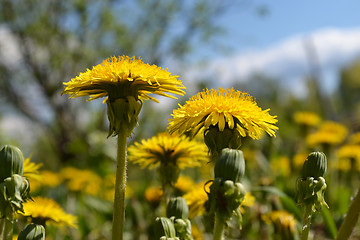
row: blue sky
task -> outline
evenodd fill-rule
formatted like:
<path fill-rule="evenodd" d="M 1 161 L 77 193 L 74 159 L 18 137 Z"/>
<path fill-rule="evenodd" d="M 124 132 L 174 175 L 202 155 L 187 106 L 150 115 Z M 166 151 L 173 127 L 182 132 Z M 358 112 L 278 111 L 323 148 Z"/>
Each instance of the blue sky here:
<path fill-rule="evenodd" d="M 249 1 L 249 5 L 235 4 L 224 16 L 219 19 L 219 24 L 226 29 L 226 34 L 217 37 L 216 41 L 228 50 L 220 52 L 209 46 L 200 46 L 194 57 L 200 59 L 207 59 L 208 63 L 205 67 L 195 66 L 184 76 L 184 80 L 204 75 L 204 71 L 211 76 L 217 75 L 218 80 L 213 87 L 230 87 L 236 81 L 246 81 L 253 73 L 260 72 L 271 77 L 277 78 L 296 91 L 299 96 L 306 96 L 306 88 L 304 79 L 309 72 L 309 63 L 304 42 L 310 42 L 315 50 L 322 73 L 324 90 L 330 93 L 336 88 L 337 80 L 337 75 L 340 69 L 356 59 L 360 59 L 360 1 L 323 1 L 311 1 L 307 0 L 297 1 L 271 0 L 273 1 Z M 268 10 L 268 14 L 260 17 L 256 12 L 259 6 Z"/>
<path fill-rule="evenodd" d="M 296 34 L 310 32 L 324 28 L 351 28 L 360 26 L 360 1 L 357 0 L 345 1 L 304 0 L 298 1 L 272 0 L 270 1 L 254 1 L 250 6 L 242 8 L 240 4 L 235 4 L 220 21 L 220 24 L 226 28 L 228 33 L 223 41 L 234 47 L 239 51 L 245 48 L 261 48 L 274 44 L 283 39 Z M 266 6 L 269 10 L 268 14 L 262 17 L 255 13 L 256 6 Z"/>

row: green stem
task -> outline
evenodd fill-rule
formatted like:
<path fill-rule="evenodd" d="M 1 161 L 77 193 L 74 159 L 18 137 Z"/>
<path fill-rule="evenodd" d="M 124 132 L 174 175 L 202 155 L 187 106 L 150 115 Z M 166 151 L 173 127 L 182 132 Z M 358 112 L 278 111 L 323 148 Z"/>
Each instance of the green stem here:
<path fill-rule="evenodd" d="M 13 230 L 13 226 L 12 219 L 9 219 L 5 217 L 4 217 L 0 219 L 0 240 L 12 240 Z"/>
<path fill-rule="evenodd" d="M 360 213 L 360 187 L 357 193 L 350 206 L 346 216 L 342 224 L 341 225 L 336 239 L 339 240 L 347 240 L 350 236 L 355 226 L 358 221 Z"/>
<path fill-rule="evenodd" d="M 126 178 L 126 138 L 127 140 L 126 134 L 119 133 L 118 136 L 117 164 L 116 174 L 115 193 L 114 205 L 113 220 L 112 240 L 123 240 L 123 233 L 125 218 L 125 200 Z"/>
<path fill-rule="evenodd" d="M 303 216 L 302 229 L 301 240 L 308 240 L 309 233 L 310 229 L 311 221 L 312 209 L 312 205 L 310 204 L 308 204 L 305 209 L 304 215 Z"/>
<path fill-rule="evenodd" d="M 223 234 L 225 222 L 223 219 L 223 218 L 218 217 L 216 213 L 215 219 L 215 223 L 213 236 L 213 240 L 222 240 L 223 238 Z"/>

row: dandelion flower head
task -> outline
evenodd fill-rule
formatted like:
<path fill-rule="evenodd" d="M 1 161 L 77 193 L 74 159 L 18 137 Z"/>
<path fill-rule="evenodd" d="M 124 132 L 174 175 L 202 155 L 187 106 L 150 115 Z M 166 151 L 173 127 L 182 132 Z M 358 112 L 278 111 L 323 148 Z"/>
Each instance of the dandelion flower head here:
<path fill-rule="evenodd" d="M 295 112 L 294 115 L 294 119 L 296 123 L 308 126 L 316 126 L 321 122 L 321 118 L 316 113 L 304 111 L 300 111 L 302 112 Z"/>
<path fill-rule="evenodd" d="M 263 215 L 262 214 L 262 219 L 268 224 L 273 224 L 279 233 L 294 233 L 295 231 L 295 227 L 297 223 L 297 221 L 294 216 L 286 211 L 280 210 L 278 211 L 273 211 L 267 214 Z"/>
<path fill-rule="evenodd" d="M 24 160 L 24 165 L 23 176 L 29 179 L 30 180 L 40 180 L 41 178 L 39 170 L 42 166 L 42 164 L 38 164 L 33 162 L 32 163 L 30 157 Z"/>
<path fill-rule="evenodd" d="M 169 164 L 175 164 L 178 168 L 183 169 L 187 167 L 195 167 L 199 166 L 203 163 L 209 161 L 206 144 L 191 140 L 190 140 L 184 136 L 171 135 L 167 133 L 161 133 L 147 140 L 143 139 L 140 143 L 136 142 L 128 148 L 129 155 L 128 157 L 129 161 L 139 165 L 143 168 L 148 167 L 152 169 L 162 164 L 166 165 Z"/>
<path fill-rule="evenodd" d="M 207 89 L 195 95 L 187 101 L 185 105 L 173 111 L 173 117 L 170 121 L 168 129 L 171 134 L 176 132 L 180 134 L 187 133 L 193 138 L 200 130 L 206 130 L 213 126 L 218 128 L 220 131 L 224 131 L 225 128 L 236 129 L 242 137 L 249 136 L 254 139 L 259 139 L 264 131 L 275 138 L 275 131 L 279 128 L 274 125 L 277 123 L 276 117 L 269 114 L 269 109 L 263 111 L 249 94 L 232 89 L 224 89 L 220 88 L 217 90 L 211 89 Z"/>
<path fill-rule="evenodd" d="M 91 195 L 97 195 L 99 192 L 101 187 L 102 181 L 101 177 L 95 173 L 89 170 L 75 169 L 77 168 L 70 167 L 66 167 L 61 170 L 61 175 L 66 183 L 67 186 L 69 190 L 76 192 L 80 192 L 85 193 Z"/>
<path fill-rule="evenodd" d="M 32 201 L 27 202 L 23 204 L 24 209 L 24 213 L 19 213 L 24 216 L 31 218 L 33 222 L 40 224 L 52 224 L 58 226 L 66 226 L 74 228 L 77 228 L 77 219 L 74 215 L 68 214 L 62 209 L 58 203 L 53 200 L 48 198 L 38 197 L 34 197 Z"/>
<path fill-rule="evenodd" d="M 318 145 L 325 144 L 333 145 L 337 145 L 344 141 L 344 140 L 348 133 L 348 129 L 343 125 L 342 124 L 331 121 L 325 121 L 320 127 L 317 131 L 308 135 L 306 139 L 306 142 L 309 147 L 314 147 Z"/>
<path fill-rule="evenodd" d="M 202 184 L 198 184 L 193 188 L 194 189 L 183 196 L 187 203 L 189 208 L 189 218 L 193 218 L 196 216 L 200 216 L 204 214 L 206 210 L 205 205 L 208 200 L 208 196 L 207 192 L 210 192 L 209 185 L 209 184 L 205 185 L 205 183 L 200 183 Z"/>
<path fill-rule="evenodd" d="M 171 94 L 184 95 L 184 87 L 176 75 L 171 75 L 166 69 L 162 69 L 155 65 L 151 65 L 143 63 L 141 58 L 136 59 L 136 57 L 120 56 L 118 57 L 112 57 L 105 60 L 101 63 L 73 78 L 68 82 L 63 84 L 66 86 L 62 94 L 69 94 L 71 98 L 85 96 L 90 96 L 89 100 L 105 97 L 109 97 L 110 99 L 123 98 L 127 96 L 132 96 L 137 99 L 144 100 L 150 99 L 156 102 L 159 101 L 149 95 L 151 93 L 167 97 L 174 98 Z"/>

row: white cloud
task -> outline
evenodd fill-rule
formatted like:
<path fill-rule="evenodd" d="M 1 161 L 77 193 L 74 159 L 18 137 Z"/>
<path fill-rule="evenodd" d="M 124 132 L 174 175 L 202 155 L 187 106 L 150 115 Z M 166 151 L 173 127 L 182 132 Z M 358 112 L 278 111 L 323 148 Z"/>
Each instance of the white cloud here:
<path fill-rule="evenodd" d="M 360 57 L 360 28 L 350 29 L 346 30 L 330 28 L 316 31 L 310 33 L 300 34 L 291 37 L 277 44 L 264 49 L 253 49 L 234 54 L 229 57 L 212 60 L 205 69 L 193 68 L 185 78 L 201 76 L 205 72 L 210 75 L 215 76 L 218 80 L 217 84 L 223 86 L 230 86 L 236 81 L 246 81 L 253 74 L 258 72 L 281 79 L 284 83 L 296 88 L 297 90 L 301 89 L 300 94 L 305 90 L 303 79 L 310 73 L 311 63 L 317 63 L 321 72 L 322 79 L 325 90 L 330 91 L 333 89 L 336 83 L 336 74 L 341 67 Z M 314 62 L 309 62 L 309 56 L 316 57 Z"/>

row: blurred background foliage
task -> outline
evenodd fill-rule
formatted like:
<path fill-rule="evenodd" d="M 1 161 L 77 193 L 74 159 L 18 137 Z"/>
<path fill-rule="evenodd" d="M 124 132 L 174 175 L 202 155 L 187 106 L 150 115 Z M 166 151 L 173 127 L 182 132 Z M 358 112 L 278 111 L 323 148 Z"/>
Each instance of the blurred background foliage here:
<path fill-rule="evenodd" d="M 226 47 L 217 45 L 216 38 L 226 36 L 226 32 L 217 23 L 217 19 L 236 3 L 232 1 L 207 1 L 203 0 L 185 1 L 157 0 L 115 1 L 75 0 L 71 1 L 57 0 L 0 0 L 0 31 L 6 44 L 0 44 L 0 118 L 11 115 L 21 119 L 16 135 L 9 133 L 0 132 L 0 145 L 9 144 L 18 145 L 33 162 L 43 164 L 42 169 L 57 173 L 66 166 L 91 170 L 100 177 L 97 184 L 102 187 L 106 178 L 108 182 L 114 172 L 114 162 L 116 151 L 115 139 L 106 139 L 108 124 L 105 107 L 99 100 L 86 104 L 84 99 L 67 100 L 67 96 L 60 96 L 64 84 L 79 73 L 110 56 L 119 55 L 140 56 L 147 62 L 166 68 L 169 62 L 181 64 L 188 61 L 197 44 L 206 44 L 215 51 Z M 268 228 L 260 216 L 267 211 L 285 209 L 298 217 L 299 213 L 292 199 L 295 193 L 295 183 L 300 171 L 298 162 L 294 160 L 299 153 L 307 154 L 314 150 L 327 151 L 329 162 L 337 160 L 336 150 L 349 140 L 351 135 L 360 131 L 360 61 L 356 61 L 339 72 L 337 90 L 331 94 L 324 92 L 321 85 L 322 79 L 321 67 L 313 56 L 308 59 L 310 68 L 308 76 L 304 76 L 308 87 L 307 95 L 301 99 L 284 87 L 279 80 L 264 75 L 260 72 L 254 75 L 246 82 L 238 81 L 233 87 L 239 90 L 249 92 L 263 109 L 271 108 L 270 114 L 279 116 L 277 139 L 264 138 L 259 141 L 244 140 L 243 145 L 248 169 L 246 173 L 248 184 L 261 187 L 253 190 L 257 203 L 244 219 L 242 236 L 249 237 L 243 239 L 265 239 L 271 233 L 276 233 L 278 227 Z M 59 239 L 109 239 L 111 220 L 111 201 L 99 198 L 97 194 L 88 193 L 66 187 L 67 180 L 62 179 L 55 189 L 40 188 L 34 191 L 38 194 L 50 196 L 65 205 L 66 210 L 79 216 L 79 230 L 64 232 L 50 228 L 50 236 Z M 129 192 L 127 215 L 129 220 L 125 229 L 134 234 L 130 239 L 146 239 L 151 221 L 161 213 L 157 199 L 143 201 L 147 186 L 160 184 L 155 170 L 142 169 L 129 163 Z M 349 130 L 344 140 L 336 146 L 308 146 L 305 141 L 307 135 L 302 126 L 294 121 L 294 113 L 301 111 L 310 111 L 318 114 L 322 120 L 330 120 L 341 123 Z M 360 161 L 355 172 L 336 168 L 329 173 L 329 201 L 331 216 L 337 226 L 341 223 L 358 180 Z M 172 109 L 192 96 L 188 94 L 177 101 L 171 101 L 169 106 L 164 108 L 152 103 L 145 103 L 135 133 L 128 144 L 153 136 L 165 129 Z M 217 88 L 216 79 L 186 79 L 192 85 L 188 91 L 195 93 L 206 87 Z M 331 223 L 323 225 L 318 214 L 315 218 L 315 231 L 325 239 L 331 238 Z M 195 232 L 202 230 L 204 240 L 211 229 L 199 219 L 195 219 Z M 200 182 L 204 169 L 190 169 L 185 173 Z M 253 4 L 260 18 L 272 10 Z M 230 234 L 237 240 L 241 234 L 235 228 L 230 228 Z M 179 67 L 178 72 L 172 73 L 179 75 L 186 70 Z M 318 126 L 313 126 L 310 132 L 318 130 Z M 250 1 L 240 1 L 240 5 Z"/>

